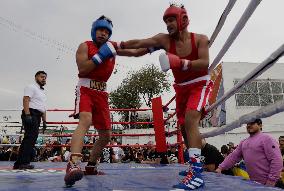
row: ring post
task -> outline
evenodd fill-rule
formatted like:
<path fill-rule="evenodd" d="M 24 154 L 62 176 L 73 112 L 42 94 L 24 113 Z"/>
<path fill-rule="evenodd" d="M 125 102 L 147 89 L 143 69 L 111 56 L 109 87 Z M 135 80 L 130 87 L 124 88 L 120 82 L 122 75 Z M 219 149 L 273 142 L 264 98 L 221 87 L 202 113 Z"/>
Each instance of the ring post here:
<path fill-rule="evenodd" d="M 161 97 L 157 97 L 152 99 L 152 105 L 153 119 L 155 135 L 156 147 L 157 152 L 160 153 L 167 152 L 166 138 L 165 133 L 164 121 L 163 118 L 162 101 Z"/>
<path fill-rule="evenodd" d="M 184 155 L 183 150 L 184 150 L 183 146 L 184 146 L 182 143 L 182 136 L 181 132 L 180 127 L 178 127 L 177 136 L 177 143 L 179 144 L 178 147 L 178 161 L 180 164 L 184 164 Z"/>

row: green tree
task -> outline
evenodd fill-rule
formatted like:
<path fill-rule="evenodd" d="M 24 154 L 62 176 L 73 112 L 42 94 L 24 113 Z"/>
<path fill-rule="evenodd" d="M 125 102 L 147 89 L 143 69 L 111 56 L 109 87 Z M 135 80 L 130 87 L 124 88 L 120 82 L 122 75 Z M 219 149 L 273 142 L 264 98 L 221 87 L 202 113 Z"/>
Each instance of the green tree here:
<path fill-rule="evenodd" d="M 139 93 L 132 87 L 128 84 L 124 82 L 117 88 L 117 89 L 110 93 L 110 104 L 116 108 L 140 108 L 142 104 L 140 101 L 139 97 Z"/>
<path fill-rule="evenodd" d="M 134 108 L 138 109 L 144 104 L 151 108 L 151 100 L 153 97 L 161 95 L 165 91 L 169 91 L 170 85 L 167 79 L 167 74 L 163 72 L 157 67 L 153 64 L 147 65 L 139 70 L 135 72 L 130 72 L 119 87 L 114 91 L 110 93 L 110 103 L 113 107 L 118 108 Z M 122 121 L 129 121 L 130 118 L 132 118 L 129 114 L 135 117 L 136 113 L 122 112 L 118 112 L 123 115 Z"/>
<path fill-rule="evenodd" d="M 124 79 L 121 85 L 115 90 L 110 93 L 110 105 L 111 105 L 116 108 L 128 108 L 126 109 L 133 108 L 140 108 L 142 104 L 139 98 L 139 95 L 137 91 L 132 87 L 128 84 L 128 78 L 127 78 L 125 79 Z M 118 111 L 118 114 L 122 115 L 119 121 L 121 121 L 126 122 L 131 121 L 131 116 L 132 112 L 124 111 Z M 124 126 L 125 128 L 129 126 L 127 125 L 121 125 Z"/>
<path fill-rule="evenodd" d="M 123 80 L 122 84 L 114 91 L 110 93 L 110 103 L 116 108 L 140 108 L 144 102 L 148 107 L 151 107 L 151 99 L 155 96 L 159 96 L 165 91 L 169 91 L 170 85 L 167 79 L 167 74 L 161 71 L 158 67 L 153 64 L 147 65 L 139 70 L 135 72 L 130 72 L 127 77 Z"/>
<path fill-rule="evenodd" d="M 169 91 L 170 85 L 170 84 L 167 79 L 168 78 L 167 74 L 161 71 L 158 67 L 153 64 L 149 65 L 147 65 L 136 72 L 134 72 L 129 80 L 129 85 L 135 89 L 139 94 L 142 98 L 144 103 L 149 107 L 151 107 L 151 100 L 153 97 L 161 95 L 164 91 Z"/>

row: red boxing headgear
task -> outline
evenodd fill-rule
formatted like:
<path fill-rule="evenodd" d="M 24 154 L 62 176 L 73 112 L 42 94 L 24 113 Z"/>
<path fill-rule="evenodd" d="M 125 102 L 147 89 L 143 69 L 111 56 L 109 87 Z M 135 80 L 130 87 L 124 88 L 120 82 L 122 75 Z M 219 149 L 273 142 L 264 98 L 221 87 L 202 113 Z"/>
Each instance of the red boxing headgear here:
<path fill-rule="evenodd" d="M 171 5 L 170 7 L 165 10 L 167 11 L 165 11 L 163 16 L 163 20 L 166 21 L 167 18 L 171 16 L 175 17 L 177 22 L 179 32 L 180 31 L 181 31 L 187 27 L 189 23 L 189 18 L 185 9 L 182 5 L 182 7 L 179 7 L 175 5 Z M 183 24 L 182 23 L 182 19 L 185 17 L 187 17 L 187 22 Z"/>

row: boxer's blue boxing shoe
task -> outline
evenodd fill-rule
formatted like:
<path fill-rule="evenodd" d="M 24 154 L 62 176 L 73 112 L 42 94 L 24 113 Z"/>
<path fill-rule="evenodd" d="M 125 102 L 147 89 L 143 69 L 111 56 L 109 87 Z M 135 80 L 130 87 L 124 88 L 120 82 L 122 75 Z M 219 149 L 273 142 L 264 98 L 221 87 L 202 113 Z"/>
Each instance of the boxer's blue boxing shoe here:
<path fill-rule="evenodd" d="M 74 185 L 76 181 L 78 181 L 82 179 L 84 174 L 80 167 L 80 163 L 82 158 L 82 155 L 79 153 L 75 154 L 71 154 L 70 159 L 70 160 L 67 165 L 66 171 L 66 175 L 65 175 L 64 179 L 66 186 L 70 186 Z"/>
<path fill-rule="evenodd" d="M 202 162 L 196 162 L 198 161 L 194 158 L 190 158 L 189 164 L 190 162 L 190 166 L 189 170 L 184 170 L 180 172 L 179 173 L 180 176 L 187 176 L 187 175 L 191 168 L 193 171 L 193 172 L 202 173 L 203 171 L 203 166 Z"/>
<path fill-rule="evenodd" d="M 173 188 L 175 188 L 187 190 L 192 190 L 197 189 L 204 186 L 204 181 L 201 175 L 201 173 L 195 172 L 191 170 L 190 170 L 183 180 L 178 184 L 173 186 Z"/>
<path fill-rule="evenodd" d="M 187 170 L 182 170 L 184 171 L 180 171 L 179 174 L 181 176 L 186 176 L 187 175 L 189 171 Z"/>

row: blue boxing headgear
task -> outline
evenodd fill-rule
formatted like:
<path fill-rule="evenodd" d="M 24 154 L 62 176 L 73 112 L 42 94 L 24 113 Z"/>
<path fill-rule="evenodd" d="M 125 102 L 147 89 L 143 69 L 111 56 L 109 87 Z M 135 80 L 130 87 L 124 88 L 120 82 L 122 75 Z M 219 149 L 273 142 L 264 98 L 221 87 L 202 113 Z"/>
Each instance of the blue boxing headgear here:
<path fill-rule="evenodd" d="M 100 28 L 104 28 L 108 30 L 109 32 L 109 36 L 108 40 L 111 36 L 112 34 L 112 30 L 113 24 L 112 26 L 112 21 L 103 15 L 103 16 L 100 17 L 100 18 L 93 22 L 91 32 L 91 36 L 93 41 L 96 42 L 96 30 Z"/>

